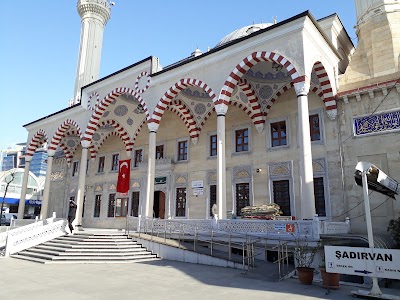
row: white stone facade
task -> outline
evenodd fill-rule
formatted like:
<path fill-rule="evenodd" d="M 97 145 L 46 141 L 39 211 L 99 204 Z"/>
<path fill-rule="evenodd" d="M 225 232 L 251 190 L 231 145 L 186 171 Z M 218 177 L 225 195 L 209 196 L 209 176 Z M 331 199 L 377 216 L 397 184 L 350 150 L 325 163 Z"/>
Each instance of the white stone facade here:
<path fill-rule="evenodd" d="M 81 102 L 70 108 L 26 125 L 29 146 L 27 155 L 31 155 L 46 140 L 53 158 L 48 193 L 48 213 L 53 211 L 62 216 L 67 216 L 67 201 L 73 196 L 84 211 L 84 215 L 76 224 L 91 227 L 125 228 L 125 219 L 114 210 L 113 216 L 109 216 L 110 194 L 115 194 L 118 199 L 128 198 L 128 214 L 130 214 L 134 197 L 139 196 L 138 214 L 151 216 L 154 202 L 156 217 L 201 219 L 210 218 L 210 199 L 216 194 L 219 216 L 224 219 L 232 213 L 237 214 L 238 201 L 251 205 L 272 203 L 284 191 L 288 201 L 286 211 L 298 219 L 310 219 L 319 208 L 315 208 L 314 191 L 315 186 L 325 210 L 323 217 L 340 222 L 350 215 L 354 231 L 363 231 L 362 206 L 352 209 L 361 200 L 362 190 L 354 185 L 354 168 L 358 160 L 368 160 L 380 166 L 394 178 L 400 178 L 398 139 L 396 133 L 392 132 L 364 138 L 353 136 L 353 118 L 370 113 L 372 107 L 382 99 L 384 90 L 361 94 L 361 100 L 352 94 L 340 94 L 344 90 L 339 83 L 354 51 L 353 46 L 336 15 L 316 21 L 307 12 L 298 16 L 221 45 L 206 53 L 190 57 L 174 65 L 161 69 L 157 58 L 151 57 L 83 87 Z M 117 153 L 120 160 L 131 159 L 130 194 L 126 196 L 115 193 L 118 171 L 112 170 L 112 159 Z M 400 206 L 390 201 L 373 213 L 379 225 L 377 231 L 384 232 L 389 219 L 395 216 Z M 394 89 L 378 111 L 396 110 L 399 106 L 398 91 Z M 309 115 L 316 122 L 310 125 L 318 128 L 318 137 L 311 141 Z M 135 166 L 136 150 L 142 150 L 143 161 Z M 179 160 L 179 145 L 187 149 L 183 160 Z M 163 146 L 162 158 L 154 159 L 159 150 Z M 186 202 L 179 202 L 180 193 L 186 194 Z M 356 85 L 348 76 L 346 84 L 352 87 Z M 381 197 L 377 196 L 370 206 L 380 203 Z M 103 156 L 105 170 L 99 171 Z M 202 183 L 202 187 L 191 186 Z"/>

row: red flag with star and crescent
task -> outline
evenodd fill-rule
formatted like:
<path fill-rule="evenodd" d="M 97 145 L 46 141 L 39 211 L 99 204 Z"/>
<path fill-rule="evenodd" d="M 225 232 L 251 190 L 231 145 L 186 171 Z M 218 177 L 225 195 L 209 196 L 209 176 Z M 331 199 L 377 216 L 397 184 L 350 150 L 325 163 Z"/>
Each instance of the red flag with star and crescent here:
<path fill-rule="evenodd" d="M 118 179 L 117 184 L 117 192 L 122 193 L 126 193 L 129 191 L 130 179 L 130 160 L 120 160 L 119 163 Z"/>

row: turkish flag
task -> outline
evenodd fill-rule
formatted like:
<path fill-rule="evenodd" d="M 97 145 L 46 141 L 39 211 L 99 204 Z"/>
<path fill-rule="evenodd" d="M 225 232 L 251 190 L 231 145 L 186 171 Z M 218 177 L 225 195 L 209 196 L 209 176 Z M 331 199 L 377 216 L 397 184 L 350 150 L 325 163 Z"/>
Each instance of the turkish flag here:
<path fill-rule="evenodd" d="M 119 163 L 118 179 L 117 186 L 117 192 L 122 193 L 126 193 L 129 191 L 130 179 L 130 159 L 128 160 L 120 160 Z"/>

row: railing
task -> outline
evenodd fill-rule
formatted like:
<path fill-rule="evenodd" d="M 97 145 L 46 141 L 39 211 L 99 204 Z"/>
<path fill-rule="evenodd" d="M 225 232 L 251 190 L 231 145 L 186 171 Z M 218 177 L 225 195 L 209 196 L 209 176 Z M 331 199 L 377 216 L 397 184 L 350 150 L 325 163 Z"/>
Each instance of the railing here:
<path fill-rule="evenodd" d="M 7 232 L 0 234 L 0 247 L 5 246 L 5 256 L 15 253 L 48 241 L 55 238 L 66 234 L 67 232 L 65 229 L 67 225 L 67 221 L 63 219 L 58 219 L 54 217 L 39 221 L 23 226 L 8 230 Z"/>

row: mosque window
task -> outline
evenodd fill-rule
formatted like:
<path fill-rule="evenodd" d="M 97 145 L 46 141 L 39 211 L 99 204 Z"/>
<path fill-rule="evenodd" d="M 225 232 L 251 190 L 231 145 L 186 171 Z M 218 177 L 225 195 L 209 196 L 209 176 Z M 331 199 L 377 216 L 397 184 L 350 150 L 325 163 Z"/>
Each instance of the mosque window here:
<path fill-rule="evenodd" d="M 176 191 L 176 217 L 185 217 L 186 215 L 186 188 L 184 187 L 182 188 L 177 188 Z"/>
<path fill-rule="evenodd" d="M 249 151 L 249 131 L 246 127 L 245 129 L 240 129 L 235 131 L 235 144 L 236 146 L 235 151 L 238 152 Z"/>
<path fill-rule="evenodd" d="M 316 214 L 318 214 L 318 216 L 326 216 L 325 197 L 324 186 L 324 182 L 323 177 L 318 177 L 313 179 L 314 185 L 314 190 Z"/>
<path fill-rule="evenodd" d="M 111 171 L 117 171 L 118 169 L 119 158 L 119 154 L 113 154 L 112 156 L 112 160 Z"/>
<path fill-rule="evenodd" d="M 160 145 L 156 146 L 156 159 L 160 159 L 164 158 L 164 145 Z"/>
<path fill-rule="evenodd" d="M 241 215 L 241 209 L 245 207 L 250 205 L 250 196 L 249 192 L 250 190 L 249 188 L 250 184 L 248 183 L 240 183 L 236 184 L 236 215 L 239 216 Z"/>
<path fill-rule="evenodd" d="M 321 140 L 321 134 L 320 127 L 319 114 L 314 114 L 309 116 L 310 128 L 310 133 L 311 141 L 317 141 Z"/>
<path fill-rule="evenodd" d="M 140 162 L 142 162 L 143 152 L 143 150 L 141 149 L 136 149 L 134 153 L 134 167 L 138 167 Z"/>
<path fill-rule="evenodd" d="M 99 157 L 98 169 L 98 173 L 103 173 L 104 171 L 105 160 L 105 156 L 100 156 L 102 157 Z"/>
<path fill-rule="evenodd" d="M 188 159 L 188 141 L 186 140 L 184 141 L 182 141 L 178 142 L 178 151 L 177 160 L 180 161 L 184 161 Z"/>
<path fill-rule="evenodd" d="M 72 173 L 72 177 L 74 177 L 78 175 L 78 171 L 79 163 L 80 162 L 76 161 L 74 163 L 73 161 Z"/>
<path fill-rule="evenodd" d="M 277 181 L 273 181 L 273 197 L 274 203 L 278 204 L 284 216 L 291 216 L 290 201 L 290 189 L 289 180 L 275 180 Z"/>
<path fill-rule="evenodd" d="M 212 156 L 217 156 L 217 135 L 210 135 L 209 148 L 210 146 L 209 152 L 209 156 L 214 157 Z"/>
<path fill-rule="evenodd" d="M 274 147 L 287 145 L 287 138 L 286 125 L 286 121 L 281 121 L 273 123 L 270 124 L 271 132 L 271 146 Z"/>
<path fill-rule="evenodd" d="M 131 204 L 131 216 L 136 217 L 138 217 L 139 213 L 139 204 L 140 192 L 138 191 L 134 191 L 133 193 L 132 191 Z"/>
<path fill-rule="evenodd" d="M 217 186 L 215 185 L 210 185 L 210 195 L 209 202 L 210 200 L 209 207 L 209 216 L 212 217 L 213 217 L 213 215 L 212 208 L 214 204 L 217 204 Z"/>
<path fill-rule="evenodd" d="M 101 200 L 101 195 L 96 195 L 95 198 L 94 211 L 94 215 L 92 215 L 96 218 L 100 217 Z"/>
<path fill-rule="evenodd" d="M 109 195 L 108 212 L 108 217 L 114 217 L 115 215 L 115 195 L 114 193 Z"/>

